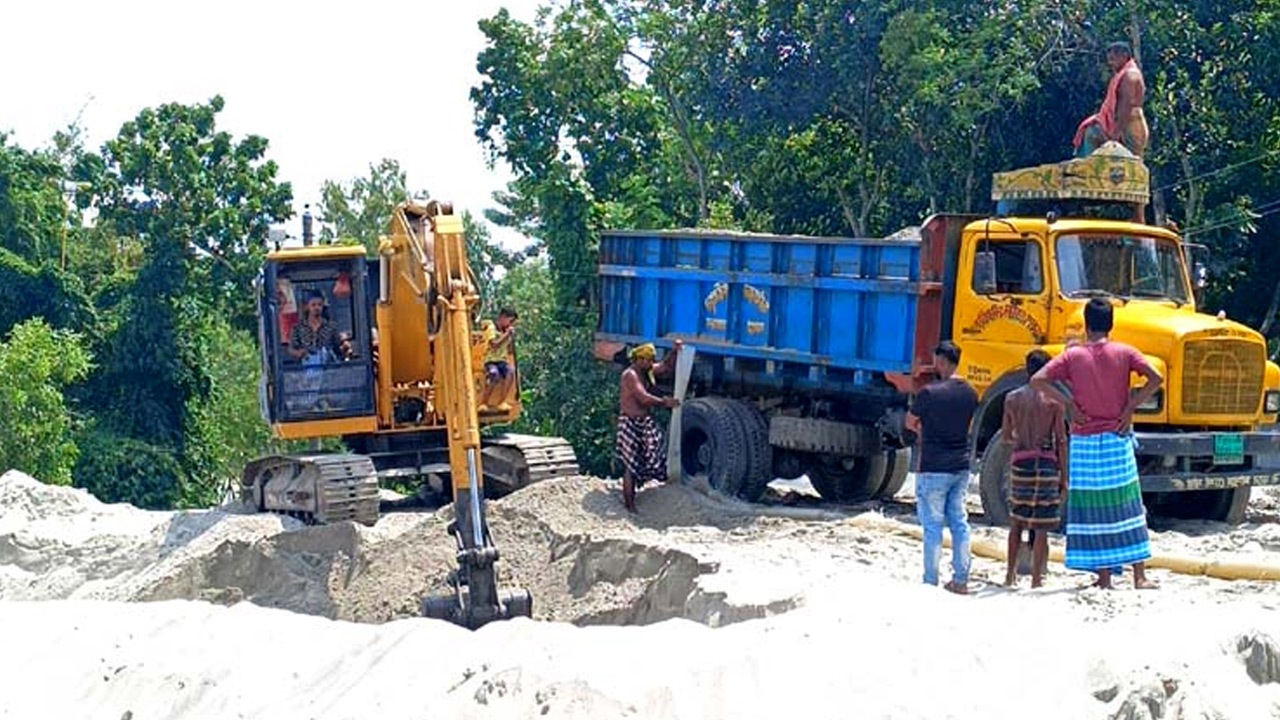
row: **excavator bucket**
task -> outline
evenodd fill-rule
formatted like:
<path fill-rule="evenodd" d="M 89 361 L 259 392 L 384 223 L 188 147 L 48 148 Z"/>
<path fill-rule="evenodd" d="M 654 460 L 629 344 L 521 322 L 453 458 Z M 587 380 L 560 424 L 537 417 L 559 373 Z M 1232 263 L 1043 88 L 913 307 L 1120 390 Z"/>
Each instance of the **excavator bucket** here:
<path fill-rule="evenodd" d="M 506 620 L 518 617 L 532 618 L 532 597 L 528 590 L 522 589 L 511 590 L 500 592 L 498 606 L 481 607 L 471 602 L 466 588 L 460 588 L 456 595 L 444 595 L 424 598 L 422 603 L 423 615 L 432 619 L 445 620 L 472 630 L 478 629 L 489 622 L 496 620 Z"/>
<path fill-rule="evenodd" d="M 421 603 L 424 617 L 448 621 L 473 630 L 493 621 L 532 616 L 532 595 L 524 588 L 499 590 L 497 586 L 495 565 L 500 555 L 485 528 L 479 542 L 468 548 L 457 522 L 450 523 L 449 531 L 458 542 L 457 567 L 451 574 L 452 594 L 425 597 Z"/>

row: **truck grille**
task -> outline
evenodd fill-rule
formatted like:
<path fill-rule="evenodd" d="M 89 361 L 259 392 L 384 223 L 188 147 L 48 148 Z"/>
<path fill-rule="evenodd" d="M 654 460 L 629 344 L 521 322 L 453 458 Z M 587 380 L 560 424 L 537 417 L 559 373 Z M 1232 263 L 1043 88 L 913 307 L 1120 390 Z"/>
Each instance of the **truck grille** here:
<path fill-rule="evenodd" d="M 1220 339 L 1187 342 L 1184 349 L 1182 407 L 1184 413 L 1192 415 L 1253 415 L 1258 409 L 1265 372 L 1265 357 L 1263 347 L 1251 341 Z"/>

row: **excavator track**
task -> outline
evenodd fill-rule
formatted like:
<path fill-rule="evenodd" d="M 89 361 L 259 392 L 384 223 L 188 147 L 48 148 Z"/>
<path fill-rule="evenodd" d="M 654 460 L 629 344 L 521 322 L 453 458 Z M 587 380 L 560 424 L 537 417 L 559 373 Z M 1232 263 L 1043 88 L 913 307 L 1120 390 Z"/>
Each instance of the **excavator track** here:
<path fill-rule="evenodd" d="M 485 439 L 483 450 L 483 465 L 485 486 L 491 496 L 500 496 L 514 492 L 531 484 L 555 478 L 576 476 L 580 472 L 576 454 L 572 446 L 564 438 L 535 436 L 518 434 L 504 434 Z"/>
<path fill-rule="evenodd" d="M 243 499 L 260 510 L 296 517 L 313 524 L 328 524 L 348 520 L 368 525 L 376 524 L 379 514 L 379 489 L 377 475 L 371 460 L 365 456 L 350 454 L 313 454 L 265 457 L 254 461 L 245 468 L 242 483 Z"/>

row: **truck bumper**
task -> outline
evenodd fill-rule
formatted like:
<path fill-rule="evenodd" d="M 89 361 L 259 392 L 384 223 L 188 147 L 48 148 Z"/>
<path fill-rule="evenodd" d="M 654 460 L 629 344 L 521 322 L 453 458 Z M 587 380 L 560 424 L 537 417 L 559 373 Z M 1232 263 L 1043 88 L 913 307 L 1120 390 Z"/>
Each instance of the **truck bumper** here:
<path fill-rule="evenodd" d="M 1220 433 L 1207 432 L 1193 433 L 1135 433 L 1138 445 L 1136 451 L 1140 469 L 1158 468 L 1141 473 L 1140 479 L 1143 492 L 1171 492 L 1232 489 L 1243 487 L 1280 485 L 1280 432 L 1263 431 L 1259 432 L 1229 433 L 1240 438 L 1243 446 L 1244 466 L 1214 466 L 1215 439 Z"/>

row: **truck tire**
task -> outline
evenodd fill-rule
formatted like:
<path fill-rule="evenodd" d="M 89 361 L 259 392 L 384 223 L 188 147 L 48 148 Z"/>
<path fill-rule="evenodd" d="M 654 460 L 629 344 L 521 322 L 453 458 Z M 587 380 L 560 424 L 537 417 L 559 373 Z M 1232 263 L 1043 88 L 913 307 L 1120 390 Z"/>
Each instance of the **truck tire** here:
<path fill-rule="evenodd" d="M 742 487 L 747 470 L 748 458 L 743 424 L 737 413 L 726 401 L 714 398 L 695 398 L 684 403 L 682 411 L 681 457 L 682 470 L 685 475 L 705 475 L 711 487 L 726 495 L 737 496 Z"/>
<path fill-rule="evenodd" d="M 1244 521 L 1251 488 L 1244 487 L 1235 489 L 1219 490 L 1187 491 L 1172 493 L 1163 493 L 1157 496 L 1154 505 L 1155 515 L 1176 519 L 1206 520 L 1238 525 Z"/>
<path fill-rule="evenodd" d="M 747 469 L 742 487 L 739 491 L 739 497 L 750 502 L 757 502 L 764 493 L 769 483 L 774 479 L 772 447 L 769 442 L 769 434 L 768 421 L 757 408 L 749 403 L 737 401 L 728 401 L 729 405 L 736 413 L 743 426 L 747 463 Z"/>
<path fill-rule="evenodd" d="M 805 475 L 805 464 L 802 455 L 793 451 L 772 448 L 773 468 L 772 470 L 774 477 L 789 480 L 795 480 Z"/>
<path fill-rule="evenodd" d="M 1251 487 L 1246 487 L 1220 491 L 1220 510 L 1219 520 L 1230 525 L 1238 525 L 1244 522 L 1247 509 L 1251 494 Z"/>
<path fill-rule="evenodd" d="M 903 487 L 910 469 L 911 452 L 907 449 L 886 450 L 886 461 L 885 480 L 883 485 L 876 493 L 877 498 L 887 500 L 892 499 Z"/>
<path fill-rule="evenodd" d="M 827 500 L 841 502 L 856 502 L 869 499 L 876 495 L 885 484 L 887 465 L 887 455 L 882 452 L 870 456 L 854 457 L 823 456 L 811 465 L 808 474 L 815 489 Z"/>
<path fill-rule="evenodd" d="M 994 526 L 1008 526 L 1009 520 L 1006 500 L 1010 463 L 1012 455 L 1011 448 L 1002 442 L 1002 430 L 991 437 L 983 454 L 980 466 L 980 495 L 984 514 L 987 522 Z"/>

